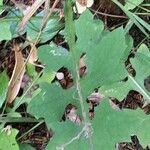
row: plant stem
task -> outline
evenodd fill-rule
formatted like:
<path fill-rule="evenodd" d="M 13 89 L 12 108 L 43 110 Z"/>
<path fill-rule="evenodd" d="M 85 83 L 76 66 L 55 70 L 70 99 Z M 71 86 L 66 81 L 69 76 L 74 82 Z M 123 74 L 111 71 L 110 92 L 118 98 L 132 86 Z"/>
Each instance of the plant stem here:
<path fill-rule="evenodd" d="M 75 48 L 76 50 L 75 41 L 75 30 L 73 18 L 73 14 L 72 9 L 71 0 L 66 0 L 65 3 L 65 28 L 67 35 L 67 42 L 68 42 L 71 54 L 73 63 L 73 67 L 75 68 L 76 84 L 76 88 L 78 93 L 80 104 L 82 112 L 84 127 L 85 128 L 87 129 L 85 131 L 88 135 L 88 137 L 90 145 L 89 149 L 92 150 L 93 148 L 92 138 L 90 124 L 88 121 L 86 114 L 85 108 L 84 105 L 83 98 L 81 90 L 80 80 L 79 69 L 79 60 L 77 60 L 81 58 L 77 58 Z"/>

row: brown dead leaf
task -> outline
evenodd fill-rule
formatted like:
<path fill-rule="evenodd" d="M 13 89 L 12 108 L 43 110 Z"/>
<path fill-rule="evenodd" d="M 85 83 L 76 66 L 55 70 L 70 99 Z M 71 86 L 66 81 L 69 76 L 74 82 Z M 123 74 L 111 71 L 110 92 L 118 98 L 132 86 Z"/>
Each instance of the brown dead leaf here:
<path fill-rule="evenodd" d="M 37 10 L 46 0 L 36 0 L 31 7 L 27 12 L 26 15 L 25 15 L 20 23 L 18 30 L 18 32 L 22 31 L 29 20 L 32 16 Z"/>
<path fill-rule="evenodd" d="M 22 55 L 22 53 L 20 49 L 20 46 L 16 44 L 15 43 L 13 49 L 15 53 L 15 66 L 10 80 L 9 83 L 8 87 L 7 100 L 6 100 L 8 104 L 11 104 L 16 97 L 20 89 L 21 84 L 23 76 L 25 72 L 25 64 L 24 59 Z"/>

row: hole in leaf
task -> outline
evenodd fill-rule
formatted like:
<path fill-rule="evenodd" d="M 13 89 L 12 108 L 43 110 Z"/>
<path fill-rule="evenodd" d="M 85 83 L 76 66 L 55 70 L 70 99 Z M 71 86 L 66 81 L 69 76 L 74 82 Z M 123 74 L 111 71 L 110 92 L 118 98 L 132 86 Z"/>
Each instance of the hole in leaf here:
<path fill-rule="evenodd" d="M 150 104 L 145 104 L 147 105 L 144 104 L 143 108 L 142 108 L 144 112 L 148 115 L 150 114 Z"/>
<path fill-rule="evenodd" d="M 134 78 L 136 76 L 136 72 L 132 65 L 130 61 L 130 59 L 135 57 L 135 55 L 136 54 L 132 53 L 128 56 L 128 58 L 125 63 L 126 68 L 130 75 L 131 74 Z"/>
<path fill-rule="evenodd" d="M 19 93 L 18 91 L 17 97 L 21 97 L 22 96 L 24 91 L 23 88 L 20 88 Z"/>
<path fill-rule="evenodd" d="M 79 125 L 81 124 L 81 119 L 77 113 L 77 107 L 75 105 L 69 104 L 68 104 L 65 109 L 64 113 L 61 119 L 61 121 L 66 121 L 66 119 L 67 119 Z"/>
<path fill-rule="evenodd" d="M 69 46 L 67 42 L 65 40 L 64 36 L 60 34 L 57 34 L 55 37 L 48 42 L 47 41 L 48 45 L 52 40 L 56 45 L 61 46 L 66 49 L 69 50 Z"/>
<path fill-rule="evenodd" d="M 131 142 L 121 142 L 116 144 L 116 149 L 119 150 L 149 150 L 149 147 L 148 146 L 144 149 L 140 143 L 140 142 L 137 136 L 136 135 L 132 135 L 131 138 Z"/>
<path fill-rule="evenodd" d="M 136 72 L 132 66 L 131 65 L 128 69 L 129 74 L 131 74 L 134 78 L 136 76 Z"/>
<path fill-rule="evenodd" d="M 104 98 L 104 94 L 103 96 L 98 90 L 98 88 L 96 88 L 92 94 L 88 96 L 86 100 L 87 102 L 88 104 L 89 102 L 89 118 L 92 119 L 94 118 L 95 107 L 99 105 L 100 101 Z"/>
<path fill-rule="evenodd" d="M 113 108 L 118 110 L 119 108 L 120 110 L 123 109 L 137 109 L 138 107 L 142 109 L 143 109 L 144 102 L 143 97 L 139 92 L 133 90 L 132 89 L 122 101 L 119 101 L 118 99 L 110 97 L 112 109 Z"/>
<path fill-rule="evenodd" d="M 120 81 L 124 82 L 128 81 L 128 77 L 126 77 Z"/>
<path fill-rule="evenodd" d="M 150 92 L 150 75 L 144 79 L 144 86 L 146 90 Z"/>
<path fill-rule="evenodd" d="M 34 62 L 38 65 L 35 66 L 35 70 L 38 74 L 39 73 L 43 70 L 42 63 L 38 61 Z M 39 76 L 41 77 L 43 73 Z"/>
<path fill-rule="evenodd" d="M 87 74 L 87 68 L 85 63 L 85 59 L 86 55 L 87 54 L 83 53 L 80 58 L 79 65 L 79 74 L 81 78 Z"/>
<path fill-rule="evenodd" d="M 53 84 L 55 81 L 59 82 L 59 83 L 63 89 L 67 89 L 73 86 L 73 78 L 71 74 L 67 68 L 63 67 L 61 68 L 57 71 L 57 72 L 55 77 L 52 82 Z"/>

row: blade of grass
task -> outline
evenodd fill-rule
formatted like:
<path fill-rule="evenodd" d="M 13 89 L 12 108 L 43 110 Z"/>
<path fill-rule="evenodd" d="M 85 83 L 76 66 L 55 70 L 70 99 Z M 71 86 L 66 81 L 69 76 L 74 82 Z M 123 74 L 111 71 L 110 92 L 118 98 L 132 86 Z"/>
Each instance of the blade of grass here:
<path fill-rule="evenodd" d="M 130 19 L 125 27 L 124 31 L 125 33 L 126 34 L 127 34 L 133 25 L 134 24 L 132 20 Z"/>
<path fill-rule="evenodd" d="M 149 2 L 148 4 L 141 4 L 141 6 L 145 6 L 149 7 L 150 6 Z"/>
<path fill-rule="evenodd" d="M 123 11 L 130 19 L 144 34 L 148 37 L 149 37 L 149 35 L 145 30 L 143 27 L 143 25 L 142 27 L 143 23 L 142 24 L 142 25 L 139 23 L 137 19 L 136 19 L 134 14 L 126 9 L 124 7 L 121 3 L 116 0 L 112 0 L 115 4 L 119 6 Z M 140 21 L 141 21 L 141 20 L 140 19 Z"/>
<path fill-rule="evenodd" d="M 22 138 L 35 129 L 43 123 L 44 123 L 44 120 L 41 121 L 29 130 L 23 134 L 18 138 L 17 137 L 17 141 L 21 139 Z"/>
<path fill-rule="evenodd" d="M 137 5 L 134 3 L 130 1 L 127 2 L 135 6 L 136 6 L 136 7 L 148 12 L 150 12 L 150 10 L 146 8 L 145 8 L 141 5 Z"/>
<path fill-rule="evenodd" d="M 144 26 L 149 32 L 150 30 L 150 25 L 145 21 L 136 15 L 134 13 L 133 15 L 138 22 L 140 22 L 140 24 Z"/>

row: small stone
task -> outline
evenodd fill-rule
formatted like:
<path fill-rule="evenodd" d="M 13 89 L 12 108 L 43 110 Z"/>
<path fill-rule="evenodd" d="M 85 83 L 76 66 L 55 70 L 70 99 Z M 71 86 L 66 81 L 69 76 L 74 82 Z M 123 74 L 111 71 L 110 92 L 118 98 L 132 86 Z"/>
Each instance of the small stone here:
<path fill-rule="evenodd" d="M 59 81 L 60 80 L 64 79 L 64 74 L 62 72 L 58 72 L 56 73 L 56 77 Z"/>

